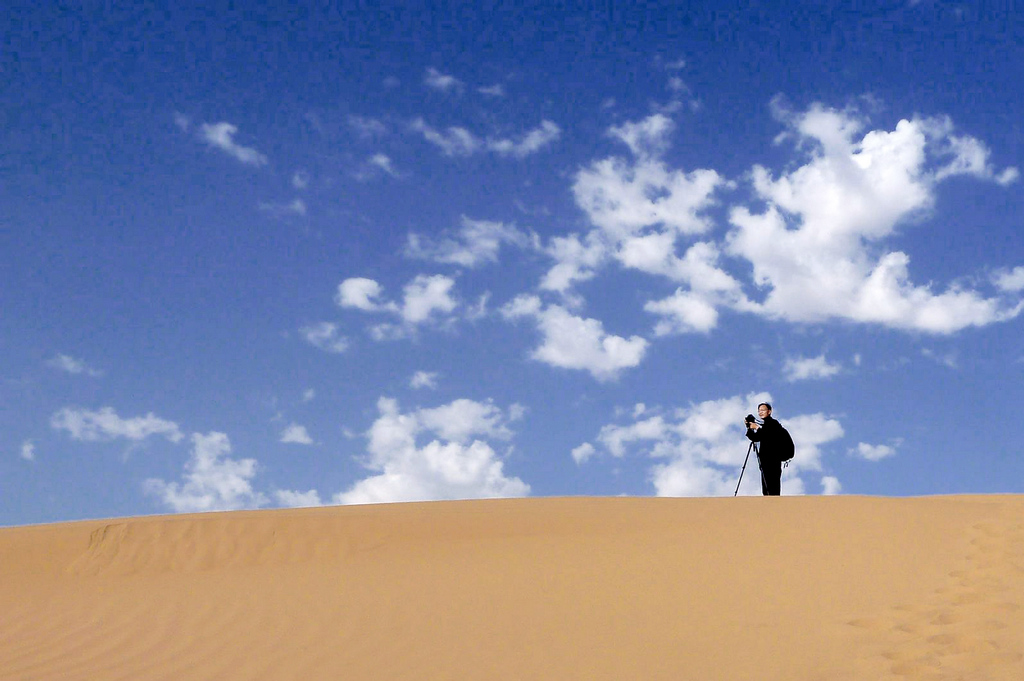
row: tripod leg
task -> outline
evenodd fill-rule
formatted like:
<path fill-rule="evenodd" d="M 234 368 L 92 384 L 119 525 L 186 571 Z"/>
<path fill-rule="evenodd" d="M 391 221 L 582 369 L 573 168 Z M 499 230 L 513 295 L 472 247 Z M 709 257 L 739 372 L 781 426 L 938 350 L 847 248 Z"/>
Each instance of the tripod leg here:
<path fill-rule="evenodd" d="M 734 493 L 734 497 L 738 496 L 738 492 L 745 468 L 749 459 L 749 456 L 752 449 L 756 452 L 755 444 L 752 441 L 748 447 L 747 453 L 737 484 L 736 489 Z M 762 478 L 763 480 L 763 473 Z"/>

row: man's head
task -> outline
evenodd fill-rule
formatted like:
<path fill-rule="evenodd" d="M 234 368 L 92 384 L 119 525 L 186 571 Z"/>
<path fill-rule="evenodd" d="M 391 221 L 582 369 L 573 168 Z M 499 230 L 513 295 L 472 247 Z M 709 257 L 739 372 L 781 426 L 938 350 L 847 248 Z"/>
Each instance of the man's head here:
<path fill-rule="evenodd" d="M 771 415 L 772 408 L 770 404 L 766 402 L 763 402 L 758 405 L 758 414 L 759 418 L 763 419 Z"/>

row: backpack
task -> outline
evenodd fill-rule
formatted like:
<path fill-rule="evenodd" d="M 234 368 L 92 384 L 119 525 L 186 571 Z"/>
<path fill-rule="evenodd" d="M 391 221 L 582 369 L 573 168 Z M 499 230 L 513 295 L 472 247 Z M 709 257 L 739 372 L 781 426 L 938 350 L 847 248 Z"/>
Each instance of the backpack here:
<path fill-rule="evenodd" d="M 795 444 L 789 432 L 780 424 L 779 429 L 781 433 L 778 439 L 778 452 L 780 461 L 785 462 L 788 466 L 788 462 L 793 459 L 795 452 Z"/>

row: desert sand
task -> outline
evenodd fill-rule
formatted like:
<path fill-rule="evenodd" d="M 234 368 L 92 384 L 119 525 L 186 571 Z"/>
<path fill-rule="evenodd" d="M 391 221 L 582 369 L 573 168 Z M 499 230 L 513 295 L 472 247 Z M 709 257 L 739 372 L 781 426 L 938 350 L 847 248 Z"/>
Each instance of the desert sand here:
<path fill-rule="evenodd" d="M 0 680 L 335 680 L 440 679 L 461 680 L 848 679 L 1024 679 L 1024 495 L 908 498 L 824 497 L 692 499 L 571 498 L 465 501 L 179 515 L 0 529 Z"/>

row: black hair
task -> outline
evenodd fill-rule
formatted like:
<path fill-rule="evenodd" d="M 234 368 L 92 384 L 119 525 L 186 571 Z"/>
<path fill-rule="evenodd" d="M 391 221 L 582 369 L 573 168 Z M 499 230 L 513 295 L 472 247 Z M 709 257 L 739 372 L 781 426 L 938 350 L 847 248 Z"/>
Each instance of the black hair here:
<path fill-rule="evenodd" d="M 769 411 L 772 411 L 772 407 L 770 403 L 764 402 L 763 402 L 758 405 L 758 407 L 763 406 L 761 405 L 766 406 Z"/>

